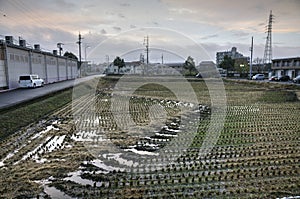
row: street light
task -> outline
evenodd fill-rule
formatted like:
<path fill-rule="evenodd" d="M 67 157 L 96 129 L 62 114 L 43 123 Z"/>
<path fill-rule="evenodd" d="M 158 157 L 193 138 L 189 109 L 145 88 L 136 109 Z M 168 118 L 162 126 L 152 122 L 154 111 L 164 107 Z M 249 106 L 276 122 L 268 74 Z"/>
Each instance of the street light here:
<path fill-rule="evenodd" d="M 87 61 L 86 54 L 86 49 L 91 47 L 92 46 L 88 46 L 86 43 L 85 46 L 85 61 Z"/>

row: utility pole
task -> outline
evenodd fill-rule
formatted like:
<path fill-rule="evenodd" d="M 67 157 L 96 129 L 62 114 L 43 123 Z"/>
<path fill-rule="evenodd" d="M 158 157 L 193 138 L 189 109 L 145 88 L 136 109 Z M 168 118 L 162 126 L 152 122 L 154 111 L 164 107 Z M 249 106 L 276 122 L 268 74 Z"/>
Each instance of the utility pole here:
<path fill-rule="evenodd" d="M 252 65 L 253 51 L 253 37 L 252 35 L 251 43 L 250 52 L 251 50 L 250 59 L 250 80 L 252 77 Z"/>
<path fill-rule="evenodd" d="M 106 62 L 107 64 L 107 68 L 109 65 L 109 55 L 105 55 Z"/>
<path fill-rule="evenodd" d="M 147 35 L 144 39 L 144 44 L 146 47 L 146 62 L 148 66 L 149 63 L 149 36 Z"/>
<path fill-rule="evenodd" d="M 79 46 L 79 64 L 78 68 L 79 72 L 79 77 L 81 77 L 81 63 L 82 65 L 81 56 L 81 47 L 82 41 L 80 41 L 84 38 L 82 38 L 80 33 L 79 31 L 78 42 L 76 42 Z"/>
<path fill-rule="evenodd" d="M 164 63 L 164 59 L 163 54 L 162 52 L 161 60 L 162 64 Z"/>
<path fill-rule="evenodd" d="M 80 31 L 79 33 L 78 42 L 77 43 L 79 46 L 79 70 L 81 67 L 81 42 L 82 44 L 81 40 L 83 39 L 81 36 Z"/>

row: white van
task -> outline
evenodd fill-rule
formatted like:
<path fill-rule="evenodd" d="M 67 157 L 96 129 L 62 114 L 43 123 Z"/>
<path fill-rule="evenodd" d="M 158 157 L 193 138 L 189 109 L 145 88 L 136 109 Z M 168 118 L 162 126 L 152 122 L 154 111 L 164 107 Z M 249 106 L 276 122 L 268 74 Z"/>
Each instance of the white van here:
<path fill-rule="evenodd" d="M 44 86 L 44 80 L 38 77 L 38 75 L 32 74 L 28 75 L 23 75 L 19 76 L 19 86 L 22 88 L 27 88 L 29 87 L 34 88 L 40 86 Z"/>

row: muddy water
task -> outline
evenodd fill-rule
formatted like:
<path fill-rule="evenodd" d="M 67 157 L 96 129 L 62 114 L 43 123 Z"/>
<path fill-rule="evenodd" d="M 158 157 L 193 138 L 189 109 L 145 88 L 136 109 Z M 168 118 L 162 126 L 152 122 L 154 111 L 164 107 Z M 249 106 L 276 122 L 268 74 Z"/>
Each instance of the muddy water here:
<path fill-rule="evenodd" d="M 44 188 L 44 192 L 48 195 L 49 195 L 51 199 L 76 199 L 74 198 L 69 196 L 63 192 L 59 190 L 54 187 L 51 187 L 47 185 L 45 185 Z"/>

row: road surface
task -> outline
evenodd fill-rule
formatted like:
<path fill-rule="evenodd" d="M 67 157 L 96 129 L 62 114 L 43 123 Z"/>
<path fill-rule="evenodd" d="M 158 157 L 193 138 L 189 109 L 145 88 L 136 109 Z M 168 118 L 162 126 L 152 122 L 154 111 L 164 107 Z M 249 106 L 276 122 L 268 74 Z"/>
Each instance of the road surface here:
<path fill-rule="evenodd" d="M 95 76 L 90 76 L 66 81 L 53 83 L 52 84 L 48 84 L 43 87 L 39 87 L 34 89 L 28 88 L 22 89 L 18 89 L 7 91 L 1 92 L 0 95 L 0 109 L 7 108 L 18 104 L 24 102 L 32 100 L 36 98 L 44 96 L 50 93 L 56 92 L 64 89 L 73 87 L 73 86 L 82 82 L 87 81 L 94 78 L 104 76 L 102 75 L 93 75 Z"/>

